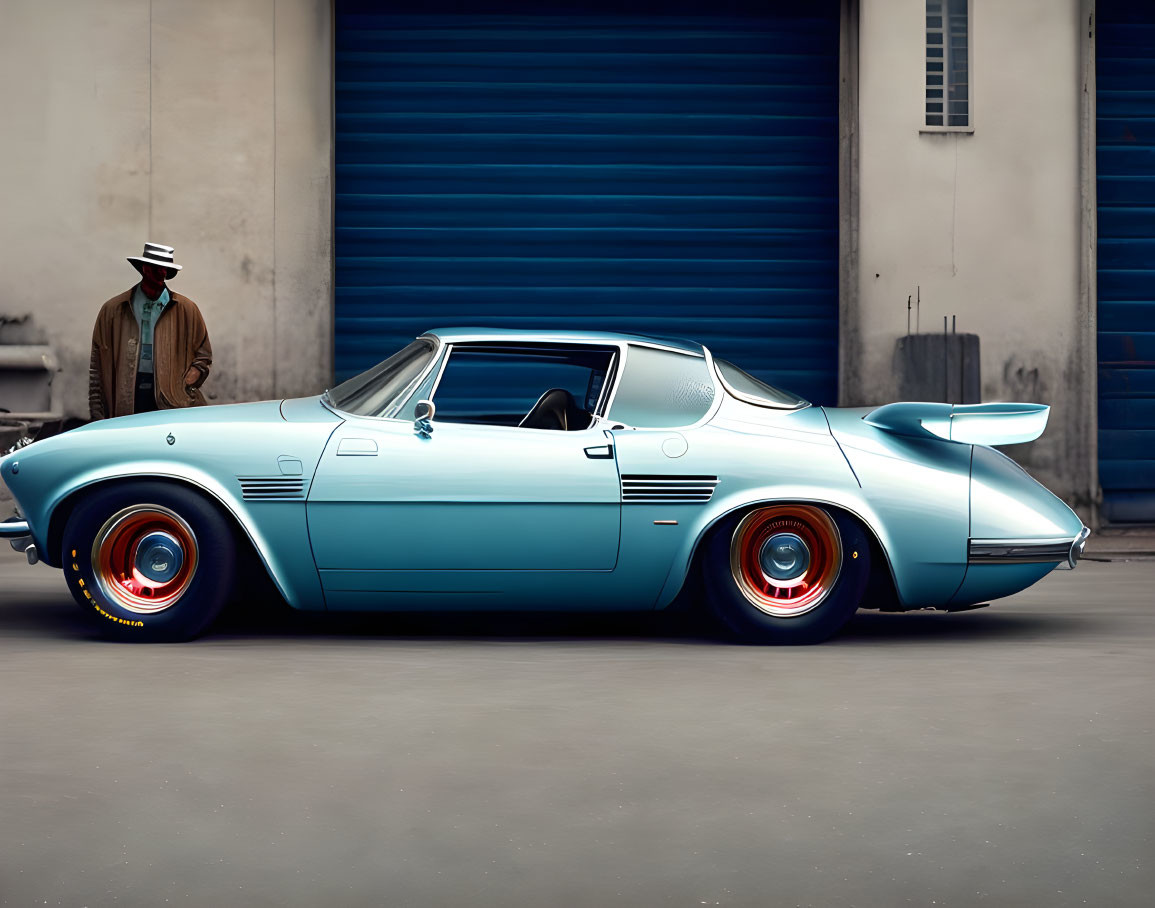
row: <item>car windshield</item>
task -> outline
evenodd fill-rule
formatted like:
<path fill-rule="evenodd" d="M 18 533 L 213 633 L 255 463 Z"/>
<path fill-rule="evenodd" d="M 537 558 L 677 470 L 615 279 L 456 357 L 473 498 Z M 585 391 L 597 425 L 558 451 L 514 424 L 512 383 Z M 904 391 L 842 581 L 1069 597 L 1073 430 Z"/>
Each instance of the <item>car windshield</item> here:
<path fill-rule="evenodd" d="M 795 409 L 807 406 L 809 402 L 791 393 L 774 387 L 755 378 L 727 361 L 714 359 L 715 365 L 726 389 L 732 396 L 747 402 L 760 406 Z"/>
<path fill-rule="evenodd" d="M 329 401 L 335 408 L 356 415 L 377 417 L 386 416 L 400 402 L 403 394 L 425 369 L 435 355 L 437 345 L 431 338 L 421 337 L 373 368 L 338 385 L 328 392 Z"/>

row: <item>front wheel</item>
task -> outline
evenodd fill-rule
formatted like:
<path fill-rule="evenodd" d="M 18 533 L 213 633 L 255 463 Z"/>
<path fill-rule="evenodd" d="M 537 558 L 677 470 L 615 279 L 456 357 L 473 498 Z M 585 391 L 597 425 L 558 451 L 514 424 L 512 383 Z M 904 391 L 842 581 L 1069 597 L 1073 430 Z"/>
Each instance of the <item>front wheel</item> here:
<path fill-rule="evenodd" d="M 196 637 L 212 622 L 228 599 L 236 566 L 232 530 L 225 516 L 211 503 L 192 489 L 167 483 L 145 481 L 99 488 L 81 500 L 69 518 L 64 531 L 62 561 L 69 588 L 78 603 L 107 635 L 126 641 L 180 641 Z"/>
<path fill-rule="evenodd" d="M 865 531 L 853 517 L 811 505 L 774 505 L 759 508 L 723 522 L 711 535 L 705 555 L 705 581 L 708 602 L 715 615 L 745 642 L 787 644 L 816 644 L 836 634 L 855 612 L 861 600 L 870 571 L 870 549 Z"/>

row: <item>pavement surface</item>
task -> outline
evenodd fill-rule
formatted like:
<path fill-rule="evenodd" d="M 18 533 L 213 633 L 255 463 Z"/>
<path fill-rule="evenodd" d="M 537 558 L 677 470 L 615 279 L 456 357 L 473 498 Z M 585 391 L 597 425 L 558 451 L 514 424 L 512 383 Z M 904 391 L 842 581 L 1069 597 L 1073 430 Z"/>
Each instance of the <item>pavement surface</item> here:
<path fill-rule="evenodd" d="M 1155 887 L 1155 561 L 1085 562 L 991 608 L 967 613 L 858 614 L 842 637 L 816 648 L 759 648 L 731 645 L 678 616 L 521 618 L 467 616 L 341 620 L 304 617 L 270 608 L 230 614 L 211 636 L 184 646 L 112 644 L 95 637 L 53 569 L 28 566 L 7 550 L 0 553 L 0 905 L 252 906 L 1150 905 Z"/>

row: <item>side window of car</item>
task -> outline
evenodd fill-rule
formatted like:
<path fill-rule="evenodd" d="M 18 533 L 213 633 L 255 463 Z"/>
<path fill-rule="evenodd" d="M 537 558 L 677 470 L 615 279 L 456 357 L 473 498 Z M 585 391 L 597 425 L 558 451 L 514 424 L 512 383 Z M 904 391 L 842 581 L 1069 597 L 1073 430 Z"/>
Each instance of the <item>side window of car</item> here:
<path fill-rule="evenodd" d="M 609 414 L 610 420 L 641 428 L 679 427 L 696 423 L 709 411 L 717 391 L 704 357 L 634 345 L 628 348 L 621 381 L 612 402 Z"/>
<path fill-rule="evenodd" d="M 437 421 L 491 425 L 572 430 L 587 428 L 592 419 L 592 412 L 614 353 L 611 349 L 485 345 L 453 347 L 434 392 Z M 526 422 L 548 391 L 552 392 L 541 409 Z"/>

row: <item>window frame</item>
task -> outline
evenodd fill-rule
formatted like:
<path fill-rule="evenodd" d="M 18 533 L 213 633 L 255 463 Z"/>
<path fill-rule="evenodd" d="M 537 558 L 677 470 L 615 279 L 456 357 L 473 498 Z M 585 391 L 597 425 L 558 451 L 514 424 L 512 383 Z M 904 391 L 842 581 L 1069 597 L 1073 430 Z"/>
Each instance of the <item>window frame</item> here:
<path fill-rule="evenodd" d="M 606 374 L 589 427 L 574 432 L 582 432 L 600 428 L 599 423 L 604 421 L 604 414 L 608 408 L 609 392 L 611 388 L 616 389 L 617 381 L 621 373 L 619 366 L 623 358 L 622 345 L 616 342 L 596 343 L 533 341 L 507 341 L 470 340 L 446 343 L 442 355 L 436 365 L 437 373 L 426 398 L 436 404 L 436 395 L 446 369 L 455 349 L 479 348 L 492 350 L 504 347 L 512 351 L 525 350 L 536 345 L 546 348 L 563 349 L 568 348 L 577 350 L 582 348 L 612 351 Z M 483 423 L 463 423 L 449 420 L 446 424 L 465 425 L 489 429 L 523 431 L 555 431 L 544 429 L 539 429 Z M 408 400 L 398 410 L 403 409 Z M 433 419 L 437 420 L 436 412 Z M 420 382 L 413 390 L 420 386 Z"/>
<path fill-rule="evenodd" d="M 774 402 L 766 398 L 753 395 L 738 389 L 729 383 L 715 358 L 713 366 L 718 381 L 726 392 L 734 398 L 748 404 L 766 409 L 794 412 L 814 406 L 811 402 L 794 395 L 800 402 L 795 405 Z M 724 360 L 724 362 L 741 372 L 745 372 L 734 364 Z M 794 394 L 784 389 L 777 389 L 786 394 Z M 745 373 L 749 377 L 759 381 L 755 377 Z"/>
<path fill-rule="evenodd" d="M 618 428 L 641 431 L 677 431 L 696 428 L 707 424 L 718 412 L 727 393 L 719 378 L 711 351 L 703 345 L 697 350 L 689 350 L 655 341 L 640 339 L 607 340 L 598 342 L 533 340 L 476 337 L 465 340 L 449 341 L 430 331 L 416 339 L 431 338 L 437 345 L 437 351 L 425 370 L 414 379 L 387 415 L 371 416 L 347 412 L 333 406 L 327 398 L 327 393 L 322 395 L 322 404 L 345 419 L 376 420 L 411 423 L 411 418 L 397 416 L 415 401 L 414 396 L 430 376 L 434 376 L 426 399 L 433 401 L 454 347 L 526 347 L 537 343 L 544 346 L 580 348 L 590 347 L 614 350 L 590 426 L 580 432 Z M 608 415 L 622 381 L 630 346 L 643 347 L 704 360 L 707 373 L 713 383 L 715 392 L 712 404 L 700 419 L 691 424 L 640 428 L 609 420 Z M 520 431 L 550 431 L 503 425 L 469 424 L 479 428 Z"/>
<path fill-rule="evenodd" d="M 445 344 L 437 335 L 427 333 L 416 337 L 406 347 L 421 340 L 431 340 L 434 346 L 433 354 L 429 361 L 423 368 L 393 399 L 389 406 L 379 415 L 360 414 L 344 409 L 337 405 L 330 395 L 330 389 L 326 389 L 320 396 L 321 403 L 333 412 L 345 418 L 368 419 L 397 419 L 396 415 L 408 402 L 415 392 L 434 369 L 438 368 L 438 364 L 444 361 Z M 371 369 L 380 366 L 383 360 Z M 398 350 L 393 355 L 402 351 Z"/>
<path fill-rule="evenodd" d="M 700 352 L 685 350 L 660 344 L 641 341 L 627 341 L 620 344 L 622 357 L 617 361 L 617 367 L 613 393 L 605 402 L 603 413 L 611 428 L 620 428 L 642 431 L 678 431 L 700 427 L 711 420 L 721 407 L 725 391 L 720 385 L 712 354 L 704 345 Z M 629 351 L 630 346 L 643 347 L 704 360 L 707 373 L 714 387 L 714 398 L 702 417 L 693 423 L 665 426 L 653 426 L 639 427 L 626 424 L 609 416 L 628 365 Z"/>
<path fill-rule="evenodd" d="M 943 33 L 944 41 L 942 100 L 944 125 L 929 125 L 926 121 L 928 114 L 925 106 L 935 100 L 927 97 L 927 91 L 941 86 L 931 86 L 926 82 L 927 75 L 926 66 L 929 61 L 927 50 L 929 46 L 926 6 L 925 2 L 921 4 L 923 47 L 923 86 L 919 134 L 941 134 L 950 133 L 973 134 L 975 130 L 974 28 L 973 0 L 966 0 L 967 56 L 967 126 L 945 126 L 949 118 L 949 73 L 948 60 L 949 32 L 946 24 L 948 0 L 942 0 L 944 23 Z"/>

